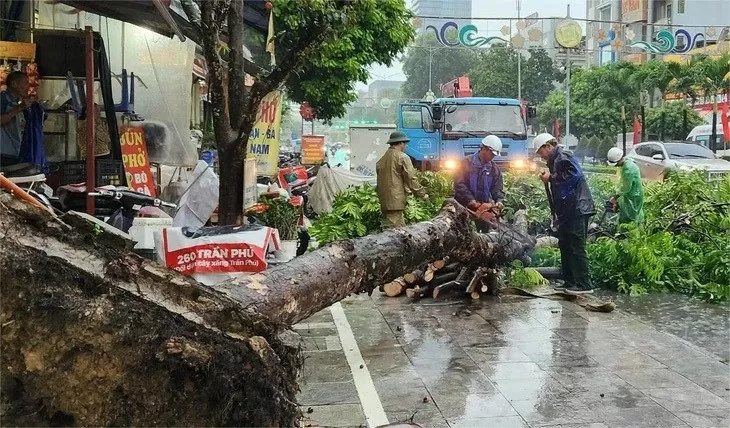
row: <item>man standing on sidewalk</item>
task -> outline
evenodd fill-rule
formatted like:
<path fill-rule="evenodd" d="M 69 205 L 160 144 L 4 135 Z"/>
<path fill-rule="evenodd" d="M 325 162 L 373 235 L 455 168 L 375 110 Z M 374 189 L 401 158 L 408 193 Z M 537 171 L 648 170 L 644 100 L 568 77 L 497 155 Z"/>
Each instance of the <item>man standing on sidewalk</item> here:
<path fill-rule="evenodd" d="M 596 213 L 592 197 L 578 160 L 572 154 L 564 152 L 561 148 L 550 144 L 555 138 L 548 134 L 542 134 L 535 139 L 536 153 L 547 162 L 549 172 L 543 172 L 540 177 L 543 182 L 550 184 L 551 192 L 558 224 L 558 237 L 564 286 L 556 289 L 574 295 L 588 294 L 593 292 L 589 270 L 589 264 L 586 249 L 586 242 L 588 226 L 590 217 Z"/>
<path fill-rule="evenodd" d="M 391 146 L 376 164 L 377 183 L 377 191 L 381 207 L 383 228 L 401 227 L 405 225 L 404 211 L 406 206 L 407 194 L 406 189 L 409 188 L 412 193 L 427 200 L 428 196 L 418 181 L 410 158 L 403 152 L 409 139 L 404 133 L 395 131 L 391 134 L 387 143 Z"/>

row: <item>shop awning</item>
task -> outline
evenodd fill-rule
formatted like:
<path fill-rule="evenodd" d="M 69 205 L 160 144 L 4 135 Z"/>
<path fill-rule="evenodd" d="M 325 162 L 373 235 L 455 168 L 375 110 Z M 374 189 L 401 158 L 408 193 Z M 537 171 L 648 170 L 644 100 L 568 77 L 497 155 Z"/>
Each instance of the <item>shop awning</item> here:
<path fill-rule="evenodd" d="M 189 22 L 181 4 L 180 0 L 160 0 L 169 14 L 171 21 L 166 19 L 152 0 L 60 0 L 60 2 L 77 9 L 139 26 L 168 37 L 173 37 L 175 33 L 174 26 L 178 27 L 184 36 L 200 44 L 200 36 L 193 25 Z M 244 0 L 244 23 L 249 27 L 266 35 L 268 26 L 267 13 L 265 6 L 265 0 Z"/>

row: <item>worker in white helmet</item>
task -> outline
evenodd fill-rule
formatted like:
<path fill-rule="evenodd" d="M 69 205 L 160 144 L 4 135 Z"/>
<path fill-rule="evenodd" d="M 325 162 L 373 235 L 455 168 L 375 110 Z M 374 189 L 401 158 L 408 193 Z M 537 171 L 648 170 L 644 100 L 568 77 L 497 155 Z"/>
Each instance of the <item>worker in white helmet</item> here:
<path fill-rule="evenodd" d="M 488 135 L 481 142 L 480 150 L 464 159 L 461 169 L 455 178 L 454 184 L 455 190 L 455 198 L 460 204 L 477 213 L 478 217 L 485 221 L 478 221 L 477 226 L 480 231 L 487 231 L 489 227 L 488 223 L 496 221 L 501 209 L 501 202 L 504 198 L 503 181 L 503 174 L 493 159 L 501 153 L 502 145 L 500 138 L 494 135 Z"/>
<path fill-rule="evenodd" d="M 619 176 L 619 182 L 616 195 L 609 199 L 615 210 L 617 205 L 619 216 L 619 224 L 623 224 L 632 222 L 639 223 L 643 223 L 644 217 L 644 209 L 643 211 L 644 200 L 643 187 L 641 179 L 640 169 L 633 159 L 625 157 L 624 153 L 619 147 L 612 147 L 607 154 L 607 162 L 611 165 L 620 167 L 618 172 Z"/>
<path fill-rule="evenodd" d="M 561 258 L 561 265 L 564 287 L 553 287 L 557 290 L 575 295 L 588 294 L 593 292 L 589 270 L 589 263 L 586 250 L 587 232 L 590 217 L 596 213 L 591 193 L 579 162 L 573 155 L 554 143 L 555 139 L 551 134 L 543 133 L 535 137 L 534 144 L 537 149 L 536 154 L 546 161 L 550 172 L 544 171 L 540 176 L 541 180 L 550 187 L 549 195 L 553 202 L 557 224 L 557 235 Z"/>

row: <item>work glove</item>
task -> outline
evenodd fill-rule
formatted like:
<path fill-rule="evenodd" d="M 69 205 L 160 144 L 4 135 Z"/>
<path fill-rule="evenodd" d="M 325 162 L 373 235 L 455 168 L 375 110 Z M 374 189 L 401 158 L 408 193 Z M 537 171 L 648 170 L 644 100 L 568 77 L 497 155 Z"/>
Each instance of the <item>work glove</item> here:
<path fill-rule="evenodd" d="M 483 203 L 477 209 L 475 214 L 478 219 L 490 223 L 496 223 L 497 216 L 492 210 L 493 206 L 489 203 Z"/>
<path fill-rule="evenodd" d="M 475 200 L 472 200 L 467 206 L 468 209 L 472 211 L 476 211 L 481 205 L 481 203 Z"/>

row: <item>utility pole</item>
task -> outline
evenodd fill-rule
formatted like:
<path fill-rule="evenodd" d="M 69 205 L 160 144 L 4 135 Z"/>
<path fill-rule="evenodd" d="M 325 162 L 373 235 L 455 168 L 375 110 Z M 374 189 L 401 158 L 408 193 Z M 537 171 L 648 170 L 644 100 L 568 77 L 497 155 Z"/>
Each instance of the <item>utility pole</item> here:
<path fill-rule="evenodd" d="M 566 126 L 565 133 L 566 139 L 570 134 L 570 110 L 571 88 L 571 68 L 572 66 L 570 56 L 570 48 L 566 46 L 566 69 L 567 73 L 566 80 Z M 568 3 L 567 8 L 567 14 L 566 18 L 570 18 L 570 6 Z"/>
<path fill-rule="evenodd" d="M 517 50 L 517 61 L 518 95 L 518 99 L 521 103 L 522 100 L 521 93 L 521 53 Z M 517 30 L 519 35 L 519 23 L 521 16 L 521 0 L 516 0 L 517 6 Z"/>

